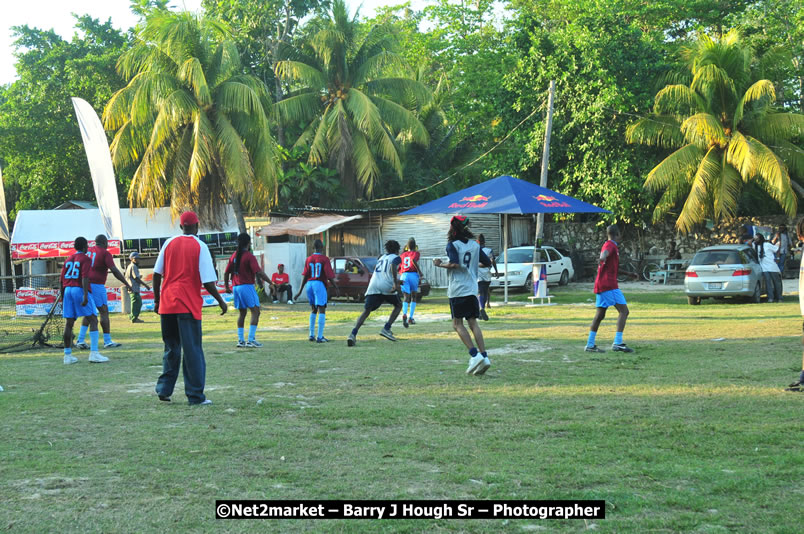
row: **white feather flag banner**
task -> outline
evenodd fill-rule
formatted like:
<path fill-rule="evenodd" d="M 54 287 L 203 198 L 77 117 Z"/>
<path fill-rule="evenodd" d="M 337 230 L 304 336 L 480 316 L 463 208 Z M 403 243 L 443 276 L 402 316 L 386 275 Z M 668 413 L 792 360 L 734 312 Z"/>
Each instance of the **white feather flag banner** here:
<path fill-rule="evenodd" d="M 83 99 L 73 97 L 72 100 L 80 128 L 87 157 L 99 209 L 108 238 L 123 239 L 123 232 L 116 183 L 108 142 L 104 128 L 94 109 Z"/>

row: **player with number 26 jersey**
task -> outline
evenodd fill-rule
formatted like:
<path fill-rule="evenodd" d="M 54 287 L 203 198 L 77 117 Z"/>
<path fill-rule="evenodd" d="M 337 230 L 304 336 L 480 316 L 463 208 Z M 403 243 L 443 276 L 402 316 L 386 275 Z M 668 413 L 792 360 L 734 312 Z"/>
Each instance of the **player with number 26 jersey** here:
<path fill-rule="evenodd" d="M 64 264 L 61 273 L 62 285 L 65 287 L 82 287 L 82 278 L 89 277 L 91 265 L 91 259 L 85 252 L 76 252 L 69 257 Z"/>

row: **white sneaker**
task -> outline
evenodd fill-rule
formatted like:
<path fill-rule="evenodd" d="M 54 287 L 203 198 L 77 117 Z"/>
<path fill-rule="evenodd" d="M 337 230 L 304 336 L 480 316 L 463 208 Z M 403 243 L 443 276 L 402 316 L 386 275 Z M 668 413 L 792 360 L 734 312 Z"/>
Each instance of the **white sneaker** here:
<path fill-rule="evenodd" d="M 89 350 L 91 346 L 84 342 L 76 342 L 75 345 L 75 347 L 83 350 Z"/>
<path fill-rule="evenodd" d="M 277 300 L 273 300 L 273 302 L 271 303 L 276 304 L 280 302 Z"/>
<path fill-rule="evenodd" d="M 490 360 L 488 357 L 484 357 L 481 365 L 477 367 L 473 374 L 477 376 L 483 375 L 487 371 L 491 364 Z"/>
<path fill-rule="evenodd" d="M 104 348 L 114 348 L 119 347 L 123 344 L 117 342 L 111 341 L 113 342 L 105 343 L 104 344 Z"/>
<path fill-rule="evenodd" d="M 484 357 L 479 353 L 472 357 L 471 356 L 468 367 L 466 371 L 467 374 L 473 374 L 480 367 L 481 367 L 484 361 Z"/>
<path fill-rule="evenodd" d="M 246 347 L 251 348 L 258 348 L 263 346 L 263 344 L 255 340 L 251 340 L 246 342 Z"/>
<path fill-rule="evenodd" d="M 73 364 L 78 362 L 77 358 L 71 355 L 65 354 L 64 357 L 64 364 Z"/>
<path fill-rule="evenodd" d="M 294 304 L 293 300 L 290 300 L 290 298 L 287 302 L 287 304 L 291 305 Z"/>
<path fill-rule="evenodd" d="M 88 360 L 88 361 L 94 363 L 100 363 L 107 362 L 110 360 L 102 355 L 97 351 L 94 351 L 90 353 Z"/>
<path fill-rule="evenodd" d="M 194 403 L 190 405 L 192 406 L 199 406 L 212 405 L 213 403 L 210 399 L 206 399 L 200 403 Z"/>
<path fill-rule="evenodd" d="M 247 346 L 245 340 L 238 340 L 236 347 L 239 348 L 246 348 Z"/>

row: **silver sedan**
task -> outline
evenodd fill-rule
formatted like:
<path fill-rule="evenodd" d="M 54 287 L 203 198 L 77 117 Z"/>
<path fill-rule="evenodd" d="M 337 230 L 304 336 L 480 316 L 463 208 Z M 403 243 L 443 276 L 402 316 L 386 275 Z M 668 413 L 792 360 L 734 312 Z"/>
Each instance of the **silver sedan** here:
<path fill-rule="evenodd" d="M 755 303 L 759 302 L 764 290 L 762 271 L 753 249 L 747 245 L 724 244 L 703 248 L 696 253 L 685 273 L 685 291 L 690 305 L 698 305 L 704 298 L 743 297 Z"/>

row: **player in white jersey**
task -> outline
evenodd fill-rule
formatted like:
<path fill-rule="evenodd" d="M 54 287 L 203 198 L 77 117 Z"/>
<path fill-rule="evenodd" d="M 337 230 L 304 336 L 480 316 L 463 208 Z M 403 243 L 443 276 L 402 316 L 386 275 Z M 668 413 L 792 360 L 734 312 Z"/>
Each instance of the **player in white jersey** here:
<path fill-rule="evenodd" d="M 802 366 L 802 370 L 797 380 L 790 384 L 786 390 L 786 391 L 797 392 L 804 392 L 804 359 L 803 357 Z M 801 262 L 799 277 L 799 296 L 801 313 L 804 317 L 804 261 Z M 804 217 L 797 223 L 798 240 L 804 240 Z M 804 343 L 804 337 L 802 339 Z"/>
<path fill-rule="evenodd" d="M 390 304 L 394 307 L 388 321 L 379 334 L 392 341 L 397 341 L 391 330 L 392 326 L 402 309 L 402 304 L 397 292 L 399 288 L 399 282 L 397 276 L 401 260 L 399 256 L 400 246 L 396 240 L 390 240 L 385 244 L 386 254 L 379 258 L 366 292 L 364 311 L 359 317 L 347 340 L 347 346 L 355 346 L 358 331 L 370 314 L 384 303 Z"/>
<path fill-rule="evenodd" d="M 490 320 L 486 311 L 490 306 L 490 297 L 491 267 L 480 267 L 478 270 L 478 297 L 480 308 L 480 318 L 485 321 Z M 485 246 L 485 238 L 483 234 L 480 234 L 477 240 L 482 252 L 488 257 L 495 272 L 495 276 L 499 276 L 499 274 L 492 249 Z"/>
<path fill-rule="evenodd" d="M 458 215 L 451 218 L 446 250 L 449 262 L 445 263 L 440 259 L 434 259 L 435 266 L 448 269 L 448 294 L 454 329 L 469 351 L 470 359 L 466 374 L 483 375 L 491 365 L 486 351 L 481 329 L 478 323 L 480 312 L 477 296 L 478 286 L 478 265 L 490 266 L 491 262 L 477 242 L 473 240 L 474 236 L 468 228 L 469 222 L 467 217 Z M 462 322 L 466 319 L 477 344 L 476 348 L 469 333 Z"/>

